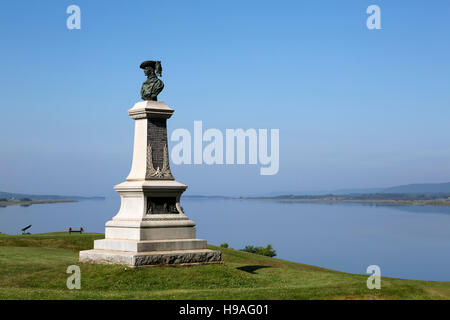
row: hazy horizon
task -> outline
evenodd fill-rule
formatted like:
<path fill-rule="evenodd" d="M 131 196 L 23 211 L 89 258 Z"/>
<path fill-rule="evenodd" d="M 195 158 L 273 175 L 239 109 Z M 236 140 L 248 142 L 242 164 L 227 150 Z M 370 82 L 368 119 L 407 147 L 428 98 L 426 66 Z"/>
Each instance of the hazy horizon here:
<path fill-rule="evenodd" d="M 184 195 L 189 196 L 205 196 L 209 197 L 220 196 L 265 196 L 288 195 L 299 195 L 304 194 L 315 195 L 329 193 L 345 193 L 360 192 L 367 191 L 364 193 L 372 193 L 368 191 L 379 190 L 383 190 L 392 188 L 397 187 L 405 187 L 417 185 L 429 185 L 450 184 L 450 182 L 446 182 L 442 183 L 418 183 L 403 185 L 388 186 L 373 188 L 345 188 L 329 190 L 319 190 L 281 191 L 274 191 L 262 194 L 220 194 L 198 194 L 184 193 Z M 86 197 L 86 198 L 105 197 L 107 198 L 117 194 L 118 193 L 110 194 L 107 196 L 99 194 L 49 194 L 29 193 L 29 195 L 46 195 L 63 196 Z M 24 194 L 21 192 L 12 192 L 5 190 L 0 190 L 0 193 L 4 192 L 9 193 Z"/>

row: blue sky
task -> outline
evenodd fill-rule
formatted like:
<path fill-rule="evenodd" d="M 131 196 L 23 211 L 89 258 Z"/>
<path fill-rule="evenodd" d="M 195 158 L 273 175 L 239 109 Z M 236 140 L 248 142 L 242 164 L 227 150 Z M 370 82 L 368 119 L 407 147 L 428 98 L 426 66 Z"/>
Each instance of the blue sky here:
<path fill-rule="evenodd" d="M 131 166 L 133 131 L 133 122 L 125 112 L 139 100 L 140 85 L 146 79 L 138 66 L 145 59 L 162 59 L 165 88 L 158 98 L 177 110 L 169 122 L 169 133 L 176 128 L 193 129 L 193 120 L 202 120 L 204 128 L 280 128 L 280 170 L 276 176 L 259 176 L 259 165 L 234 166 L 172 165 L 175 178 L 188 185 L 190 194 L 260 194 L 365 187 L 379 187 L 418 182 L 450 182 L 450 60 L 450 1 L 312 1 L 29 1 L 2 1 L 0 8 L 1 70 L 0 121 L 0 190 L 17 192 L 90 195 L 114 195 L 112 186 L 125 180 Z M 366 29 L 366 8 L 372 4 L 380 5 L 382 30 Z M 71 3 L 81 7 L 81 30 L 68 30 L 66 9 Z"/>

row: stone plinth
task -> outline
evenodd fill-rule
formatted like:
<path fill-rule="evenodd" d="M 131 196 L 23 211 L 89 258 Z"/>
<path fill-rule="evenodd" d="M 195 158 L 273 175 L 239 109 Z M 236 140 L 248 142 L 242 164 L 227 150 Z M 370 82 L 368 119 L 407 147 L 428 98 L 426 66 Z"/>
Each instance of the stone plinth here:
<path fill-rule="evenodd" d="M 108 264 L 121 264 L 134 267 L 149 265 L 172 265 L 176 264 L 183 265 L 221 263 L 221 258 L 220 251 L 215 251 L 205 249 L 207 250 L 190 250 L 168 251 L 147 252 L 137 253 L 122 251 L 100 250 L 89 250 L 80 252 L 80 260 L 86 262 Z"/>
<path fill-rule="evenodd" d="M 173 264 L 221 263 L 221 251 L 208 250 L 206 240 L 196 239 L 196 224 L 185 215 L 180 204 L 180 196 L 188 187 L 176 181 L 170 170 L 167 137 L 166 121 L 170 118 L 174 110 L 170 108 L 163 102 L 149 101 L 141 101 L 128 111 L 131 118 L 135 119 L 135 134 L 132 167 L 126 181 L 114 187 L 121 197 L 121 206 L 118 213 L 111 220 L 106 223 L 105 239 L 94 241 L 94 250 L 80 251 L 80 261 L 85 262 L 123 264 L 131 266 Z"/>

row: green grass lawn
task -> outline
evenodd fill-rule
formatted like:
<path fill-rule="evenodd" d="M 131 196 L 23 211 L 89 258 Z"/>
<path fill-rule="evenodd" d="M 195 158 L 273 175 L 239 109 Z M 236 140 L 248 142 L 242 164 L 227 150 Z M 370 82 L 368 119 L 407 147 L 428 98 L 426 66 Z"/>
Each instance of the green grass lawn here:
<path fill-rule="evenodd" d="M 123 266 L 87 264 L 78 262 L 78 251 L 92 248 L 94 239 L 104 238 L 102 234 L 84 234 L 50 233 L 44 234 L 16 236 L 0 234 L 0 299 L 448 299 L 450 295 L 450 282 L 440 282 L 418 281 L 382 278 L 381 290 L 369 290 L 366 286 L 367 275 L 349 274 L 307 265 L 285 261 L 230 249 L 226 249 L 210 246 L 210 248 L 223 251 L 224 265 L 205 265 L 186 267 L 147 267 L 131 268 Z M 66 281 L 69 276 L 65 271 L 69 265 L 78 265 L 81 269 L 81 290 L 70 290 L 66 288 Z"/>

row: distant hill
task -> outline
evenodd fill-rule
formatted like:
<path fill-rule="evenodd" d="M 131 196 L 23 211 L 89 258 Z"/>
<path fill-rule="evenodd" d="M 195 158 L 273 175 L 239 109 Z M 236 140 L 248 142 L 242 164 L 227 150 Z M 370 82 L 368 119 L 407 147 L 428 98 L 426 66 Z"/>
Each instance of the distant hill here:
<path fill-rule="evenodd" d="M 374 194 L 378 193 L 387 194 L 436 194 L 441 193 L 450 194 L 450 182 L 446 183 L 430 183 L 414 184 L 402 185 L 385 188 L 367 188 L 341 189 L 332 191 L 320 192 L 314 193 L 316 192 L 307 193 L 313 195 L 328 194 L 340 195 L 351 194 Z"/>
<path fill-rule="evenodd" d="M 331 191 L 327 191 L 316 193 L 309 193 L 312 194 L 333 194 L 337 195 L 354 194 L 365 194 L 384 193 L 382 188 L 366 188 L 360 189 L 356 188 L 350 189 L 351 188 L 347 189 L 342 189 Z"/>
<path fill-rule="evenodd" d="M 12 198 L 16 199 L 20 199 L 27 198 L 33 200 L 75 200 L 79 201 L 86 200 L 105 200 L 105 197 L 96 196 L 90 197 L 77 196 L 55 195 L 42 195 L 26 194 L 16 193 L 4 192 L 0 191 L 0 198 L 10 199 Z"/>
<path fill-rule="evenodd" d="M 384 189 L 378 193 L 405 193 L 410 194 L 425 193 L 450 193 L 450 182 L 445 183 L 436 183 L 414 184 L 396 186 Z"/>
<path fill-rule="evenodd" d="M 208 196 L 210 195 L 183 195 L 182 197 L 185 199 L 228 199 L 231 197 L 215 195 Z"/>
<path fill-rule="evenodd" d="M 269 194 L 261 195 L 259 196 L 268 197 L 274 197 L 290 195 L 336 195 L 379 194 L 450 194 L 450 182 L 445 183 L 428 183 L 414 184 L 402 185 L 384 188 L 351 188 L 332 190 L 310 191 L 294 192 L 290 191 L 280 192 L 273 192 Z"/>

